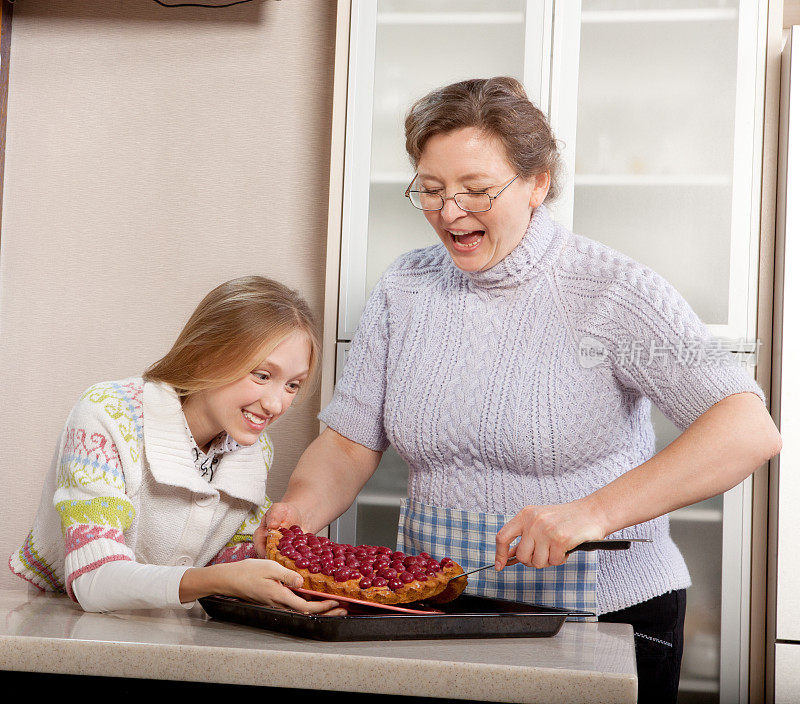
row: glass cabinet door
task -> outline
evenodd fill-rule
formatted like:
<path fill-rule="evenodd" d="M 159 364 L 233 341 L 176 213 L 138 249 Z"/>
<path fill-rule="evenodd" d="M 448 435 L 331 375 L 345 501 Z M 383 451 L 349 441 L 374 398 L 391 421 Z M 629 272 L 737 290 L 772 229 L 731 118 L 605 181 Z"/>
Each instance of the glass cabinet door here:
<path fill-rule="evenodd" d="M 761 151 L 754 149 L 754 117 L 757 107 L 758 3 L 726 0 L 583 0 L 580 15 L 574 165 L 568 190 L 573 196 L 570 227 L 576 232 L 604 243 L 651 267 L 673 284 L 715 335 L 741 347 L 751 345 L 755 332 L 756 259 L 752 255 L 757 252 L 759 178 L 754 177 Z"/>
<path fill-rule="evenodd" d="M 761 145 L 754 120 L 760 103 L 758 27 L 764 3 L 733 0 L 582 0 L 580 13 L 568 13 L 578 38 L 578 54 L 564 56 L 563 74 L 575 73 L 576 95 L 564 95 L 560 113 L 575 132 L 561 130 L 560 137 L 575 144 L 565 190 L 571 202 L 556 212 L 565 224 L 577 233 L 606 244 L 657 271 L 679 291 L 715 336 L 725 339 L 733 352 L 755 353 L 756 290 Z M 749 529 L 749 480 L 728 493 L 671 514 L 671 534 L 688 564 L 693 586 L 688 590 L 680 702 L 740 701 L 742 651 L 747 653 L 747 595 L 741 585 L 749 583 L 749 564 L 741 557 Z M 680 433 L 654 406 L 652 416 L 659 452 Z"/>
<path fill-rule="evenodd" d="M 401 253 L 440 242 L 425 218 L 404 198 L 404 191 L 414 174 L 405 150 L 404 117 L 413 102 L 434 88 L 470 78 L 509 75 L 522 81 L 530 98 L 546 111 L 548 93 L 553 0 L 458 0 L 355 0 L 352 5 L 348 89 L 348 107 L 337 351 L 337 380 L 366 300 L 382 273 Z M 332 534 L 341 542 L 383 544 L 394 548 L 400 500 L 407 495 L 408 467 L 391 447 L 349 511 L 332 525 Z"/>
<path fill-rule="evenodd" d="M 351 61 L 348 82 L 348 122 L 338 340 L 352 340 L 365 301 L 383 271 L 402 253 L 440 241 L 427 222 L 402 194 L 414 175 L 405 150 L 404 117 L 413 102 L 435 88 L 468 78 L 510 75 L 523 82 L 530 98 L 539 104 L 548 93 L 552 0 L 459 0 L 354 0 L 351 27 Z"/>

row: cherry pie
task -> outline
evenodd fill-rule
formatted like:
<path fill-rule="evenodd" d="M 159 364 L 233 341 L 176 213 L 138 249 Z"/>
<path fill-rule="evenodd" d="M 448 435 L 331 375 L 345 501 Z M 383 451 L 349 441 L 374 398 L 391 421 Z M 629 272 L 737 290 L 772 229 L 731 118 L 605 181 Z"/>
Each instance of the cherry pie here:
<path fill-rule="evenodd" d="M 467 584 L 467 578 L 449 580 L 463 572 L 463 568 L 447 557 L 437 561 L 425 552 L 415 556 L 393 551 L 389 547 L 364 545 L 358 546 L 337 544 L 326 538 L 303 532 L 299 526 L 270 531 L 267 537 L 267 557 L 302 575 L 304 588 L 337 596 L 345 596 L 383 604 L 396 604 L 424 600 L 436 603 L 451 601 L 461 594 Z"/>

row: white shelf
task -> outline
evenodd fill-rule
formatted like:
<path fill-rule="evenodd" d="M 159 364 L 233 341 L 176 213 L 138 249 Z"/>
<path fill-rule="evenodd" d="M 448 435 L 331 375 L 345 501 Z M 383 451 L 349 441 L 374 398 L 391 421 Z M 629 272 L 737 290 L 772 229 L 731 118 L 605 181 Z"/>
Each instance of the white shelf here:
<path fill-rule="evenodd" d="M 688 678 L 682 677 L 679 682 L 679 690 L 682 691 L 702 692 L 713 693 L 719 691 L 719 684 L 717 680 L 698 678 Z"/>
<path fill-rule="evenodd" d="M 702 186 L 727 187 L 731 185 L 731 178 L 726 175 L 669 174 L 575 174 L 575 186 L 670 186 L 691 187 Z"/>
<path fill-rule="evenodd" d="M 682 22 L 737 21 L 739 11 L 735 8 L 710 8 L 706 9 L 647 10 L 591 11 L 584 11 L 581 15 L 582 23 L 604 24 L 629 23 Z"/>
<path fill-rule="evenodd" d="M 416 12 L 403 13 L 399 12 L 386 12 L 377 14 L 377 21 L 379 25 L 518 25 L 524 24 L 524 13 L 510 12 L 470 12 L 460 13 L 432 12 L 428 13 Z"/>
<path fill-rule="evenodd" d="M 705 509 L 688 507 L 677 510 L 669 514 L 670 520 L 674 520 L 698 522 L 716 522 L 721 523 L 723 518 L 722 510 L 712 509 Z"/>
<path fill-rule="evenodd" d="M 390 185 L 403 184 L 405 187 L 410 182 L 414 174 L 410 172 L 390 171 L 374 171 L 370 177 L 370 181 L 372 184 L 383 185 Z"/>
<path fill-rule="evenodd" d="M 406 496 L 398 494 L 363 492 L 358 495 L 358 503 L 373 506 L 398 507 L 399 509 L 401 501 Z"/>

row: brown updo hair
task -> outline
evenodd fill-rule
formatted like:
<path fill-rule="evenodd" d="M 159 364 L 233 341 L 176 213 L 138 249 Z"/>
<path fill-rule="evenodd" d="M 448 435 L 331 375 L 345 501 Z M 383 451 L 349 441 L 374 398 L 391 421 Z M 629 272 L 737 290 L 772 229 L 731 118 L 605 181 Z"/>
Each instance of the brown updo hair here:
<path fill-rule="evenodd" d="M 245 276 L 225 282 L 206 295 L 189 318 L 169 352 L 147 369 L 143 376 L 144 380 L 167 383 L 174 388 L 183 401 L 194 393 L 223 386 L 247 375 L 286 338 L 296 330 L 307 334 L 311 347 L 308 378 L 301 388 L 300 396 L 305 396 L 314 383 L 319 364 L 321 345 L 314 317 L 309 306 L 299 293 L 274 280 L 259 276 Z"/>
<path fill-rule="evenodd" d="M 413 104 L 405 118 L 406 149 L 415 170 L 428 139 L 434 135 L 472 126 L 498 139 L 504 147 L 508 162 L 522 178 L 529 179 L 540 173 L 550 172 L 550 188 L 544 202 L 556 199 L 560 192 L 560 167 L 559 148 L 546 117 L 529 99 L 521 83 L 513 77 L 501 76 L 484 79 L 470 79 L 433 90 Z"/>

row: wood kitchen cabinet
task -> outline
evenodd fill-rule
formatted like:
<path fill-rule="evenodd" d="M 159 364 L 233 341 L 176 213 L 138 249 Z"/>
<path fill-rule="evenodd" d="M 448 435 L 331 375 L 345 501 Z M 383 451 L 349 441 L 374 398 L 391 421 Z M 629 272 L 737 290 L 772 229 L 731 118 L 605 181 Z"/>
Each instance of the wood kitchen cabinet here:
<path fill-rule="evenodd" d="M 402 193 L 414 174 L 404 151 L 403 120 L 410 103 L 431 89 L 464 78 L 512 75 L 523 82 L 530 98 L 546 113 L 563 148 L 563 196 L 551 206 L 555 217 L 575 232 L 600 241 L 655 269 L 677 288 L 712 331 L 753 375 L 758 358 L 757 331 L 767 0 L 499 0 L 489 3 L 479 0 L 340 0 L 331 176 L 323 402 L 329 399 L 368 296 L 383 270 L 402 252 L 439 242 L 424 218 L 408 204 Z M 750 479 L 725 494 L 671 514 L 672 535 L 687 560 L 694 584 L 689 591 L 681 698 L 687 702 L 748 701 L 750 646 L 750 539 L 752 523 L 752 483 Z M 405 495 L 407 467 L 391 448 L 352 508 L 331 527 L 339 541 L 393 544 L 400 498 Z M 658 451 L 678 436 L 678 430 L 654 408 L 653 415 Z"/>

